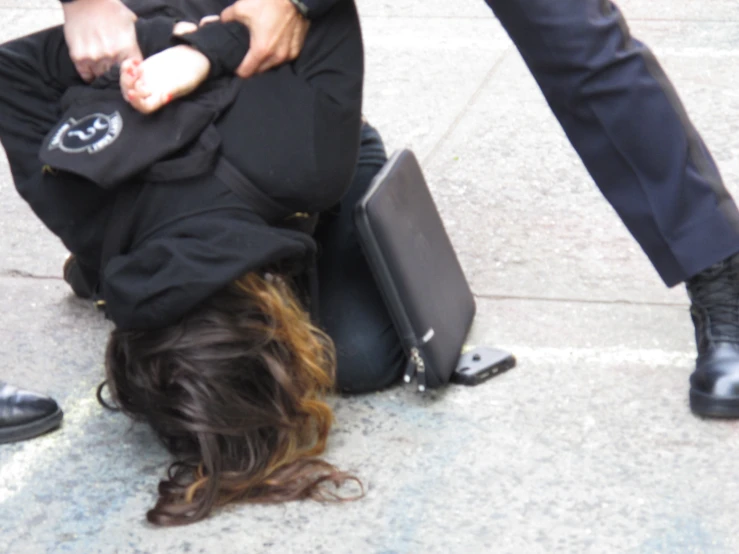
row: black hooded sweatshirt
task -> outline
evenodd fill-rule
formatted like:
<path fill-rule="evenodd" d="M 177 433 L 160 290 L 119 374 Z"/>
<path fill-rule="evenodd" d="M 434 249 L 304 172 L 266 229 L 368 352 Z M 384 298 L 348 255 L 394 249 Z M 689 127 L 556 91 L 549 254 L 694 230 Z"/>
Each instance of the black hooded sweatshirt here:
<path fill-rule="evenodd" d="M 97 282 L 97 292 L 117 328 L 148 329 L 169 325 L 219 289 L 249 271 L 271 268 L 299 271 L 309 267 L 317 246 L 308 234 L 284 227 L 294 212 L 320 212 L 336 204 L 351 180 L 359 144 L 363 68 L 361 37 L 354 3 L 343 1 L 312 25 L 300 58 L 293 63 L 245 81 L 225 76 L 239 64 L 248 47 L 248 32 L 239 24 L 212 24 L 187 37 L 172 39 L 170 29 L 177 19 L 198 20 L 201 16 L 220 11 L 228 2 L 145 2 L 136 27 L 144 56 L 183 41 L 201 50 L 212 62 L 211 80 L 194 94 L 170 104 L 145 122 L 120 97 L 115 78 L 99 80 L 93 87 L 79 86 L 60 27 L 6 44 L 0 50 L 0 137 L 6 150 L 17 189 L 43 221 L 77 257 L 89 280 Z M 39 154 L 47 162 L 49 153 L 63 152 L 75 168 L 40 163 Z M 147 155 L 158 148 L 165 152 L 150 165 Z M 198 128 L 193 139 L 183 140 L 194 128 Z M 98 163 L 90 175 L 84 167 Z"/>
<path fill-rule="evenodd" d="M 302 14 L 310 19 L 316 19 L 326 12 L 338 2 L 346 0 L 291 0 L 296 6 Z M 128 5 L 136 4 L 132 0 L 127 0 L 123 2 Z M 59 0 L 63 3 L 68 3 L 76 0 Z M 193 2 L 198 0 L 189 0 Z"/>

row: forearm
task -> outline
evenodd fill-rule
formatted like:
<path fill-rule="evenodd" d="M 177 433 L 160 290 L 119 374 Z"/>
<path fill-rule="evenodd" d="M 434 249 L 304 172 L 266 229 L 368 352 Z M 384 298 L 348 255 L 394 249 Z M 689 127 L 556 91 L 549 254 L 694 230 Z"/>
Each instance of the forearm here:
<path fill-rule="evenodd" d="M 239 22 L 213 22 L 202 26 L 194 32 L 179 36 L 174 38 L 176 43 L 185 44 L 194 48 L 206 56 L 211 64 L 209 78 L 213 78 L 233 74 L 248 51 L 250 43 L 250 35 L 248 29 Z"/>

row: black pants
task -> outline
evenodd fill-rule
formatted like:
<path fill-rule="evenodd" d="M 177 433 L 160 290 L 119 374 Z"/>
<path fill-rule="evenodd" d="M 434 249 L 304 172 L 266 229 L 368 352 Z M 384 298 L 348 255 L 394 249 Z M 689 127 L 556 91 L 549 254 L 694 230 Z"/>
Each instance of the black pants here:
<path fill-rule="evenodd" d="M 405 357 L 398 337 L 359 245 L 353 219 L 353 209 L 387 159 L 383 143 L 376 130 L 365 124 L 362 129 L 359 159 L 353 182 L 337 208 L 323 214 L 316 236 L 320 248 L 318 263 L 321 324 L 335 342 L 338 361 L 337 382 L 340 389 L 346 392 L 365 392 L 380 389 L 397 381 L 403 373 Z"/>
<path fill-rule="evenodd" d="M 672 286 L 739 251 L 739 213 L 724 185 L 711 155 L 690 121 L 671 84 L 649 49 L 632 37 L 619 10 L 608 0 L 486 0 L 512 39 L 542 90 L 552 110 L 598 186 L 641 246 L 666 284 Z"/>

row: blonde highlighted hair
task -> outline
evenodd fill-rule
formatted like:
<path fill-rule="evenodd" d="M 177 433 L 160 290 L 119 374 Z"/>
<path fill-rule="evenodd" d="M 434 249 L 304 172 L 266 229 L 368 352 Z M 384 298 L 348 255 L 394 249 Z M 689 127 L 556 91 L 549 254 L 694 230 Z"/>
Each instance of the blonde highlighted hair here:
<path fill-rule="evenodd" d="M 158 503 L 146 514 L 150 522 L 162 525 L 191 523 L 207 516 L 213 507 L 238 501 L 269 503 L 309 498 L 321 501 L 355 499 L 363 494 L 359 480 L 317 457 L 324 452 L 334 415 L 324 398 L 334 385 L 336 358 L 332 340 L 312 323 L 285 279 L 251 273 L 216 294 L 176 324 L 156 331 L 112 331 L 106 354 L 107 379 L 114 402 L 131 417 L 148 422 L 177 460 L 170 466 L 167 478 L 160 483 Z M 359 485 L 360 492 L 351 498 L 339 496 L 335 489 L 349 480 Z"/>

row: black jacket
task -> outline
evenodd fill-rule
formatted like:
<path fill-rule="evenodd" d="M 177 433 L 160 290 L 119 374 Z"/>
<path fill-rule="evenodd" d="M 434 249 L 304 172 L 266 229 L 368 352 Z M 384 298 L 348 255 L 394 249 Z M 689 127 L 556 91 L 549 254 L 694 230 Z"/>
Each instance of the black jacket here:
<path fill-rule="evenodd" d="M 98 283 L 98 293 L 105 302 L 107 314 L 119 328 L 145 329 L 168 325 L 229 282 L 250 271 L 279 267 L 280 271 L 302 273 L 311 266 L 317 245 L 308 234 L 288 228 L 284 223 L 297 207 L 286 200 L 291 187 L 270 187 L 258 186 L 216 149 L 216 155 L 200 164 L 215 122 L 234 98 L 226 93 L 234 79 L 224 78 L 161 110 L 162 125 L 127 135 L 134 145 L 124 163 L 103 163 L 98 169 L 100 179 L 51 162 L 42 175 L 22 175 L 13 159 L 12 134 L 2 127 L 0 134 L 7 151 L 17 188 L 48 227 L 59 236 Z M 332 140 L 337 159 L 325 163 L 329 168 L 345 166 L 341 179 L 348 186 L 358 147 L 361 106 L 361 59 L 358 74 L 324 71 L 329 77 L 328 103 L 339 124 L 349 140 Z M 144 137 L 153 145 L 172 139 L 184 105 L 208 109 L 211 115 L 198 123 L 203 127 L 198 139 L 164 155 L 160 162 L 131 177 L 106 179 L 105 168 L 124 167 L 149 149 L 135 145 L 136 137 Z M 162 3 L 144 2 L 148 16 L 137 24 L 145 56 L 169 44 L 158 42 L 163 34 L 144 31 L 165 21 L 150 18 L 152 13 L 171 18 L 196 19 L 224 3 L 188 0 Z M 237 27 L 220 25 L 230 38 L 219 41 L 214 26 L 188 40 L 226 72 L 242 59 L 249 39 Z M 343 2 L 344 12 L 335 10 L 335 29 L 326 29 L 326 37 L 338 37 L 345 21 L 357 21 L 353 3 Z M 104 81 L 98 84 L 104 108 L 94 113 L 123 113 L 127 104 L 110 96 Z M 67 111 L 47 135 L 41 150 L 47 153 L 56 135 L 68 133 L 67 121 L 80 122 Z M 64 39 L 59 29 L 43 35 L 45 53 L 63 49 Z M 327 208 L 339 199 L 339 190 L 334 186 L 314 208 Z M 107 133 L 114 125 L 92 118 L 77 136 L 99 127 Z M 358 24 L 355 31 L 359 52 L 348 49 L 344 54 L 355 68 L 357 55 L 362 58 Z M 87 89 L 79 89 L 78 106 L 91 107 Z M 319 60 L 335 55 L 333 45 L 326 43 L 326 52 L 313 55 Z M 117 142 L 95 136 L 109 153 Z M 70 62 L 62 56 L 57 71 L 70 72 Z M 264 87 L 279 76 L 267 76 L 257 83 Z M 125 117 L 120 137 L 133 126 Z M 307 196 L 321 198 L 321 191 L 309 188 Z M 290 159 L 289 152 L 276 152 L 277 159 Z M 217 44 L 226 45 L 224 56 L 218 56 Z M 283 169 L 266 164 L 267 173 Z M 288 181 L 301 182 L 303 172 Z M 238 125 L 237 115 L 225 117 Z M 244 49 L 234 56 L 234 44 Z M 191 167 L 192 173 L 182 172 L 182 167 Z M 162 141 L 151 138 L 162 132 Z M 225 101 L 213 103 L 214 96 Z M 192 12 L 193 1 L 199 12 Z M 303 146 L 312 153 L 310 143 Z"/>
<path fill-rule="evenodd" d="M 304 4 L 307 9 L 307 16 L 312 19 L 316 18 L 327 12 L 337 3 L 345 0 L 301 0 L 302 4 Z M 71 2 L 75 0 L 59 0 L 63 3 Z M 125 2 L 127 4 L 135 4 L 130 0 Z M 226 4 L 231 4 L 235 2 L 229 2 Z M 210 12 L 214 14 L 219 12 Z"/>

